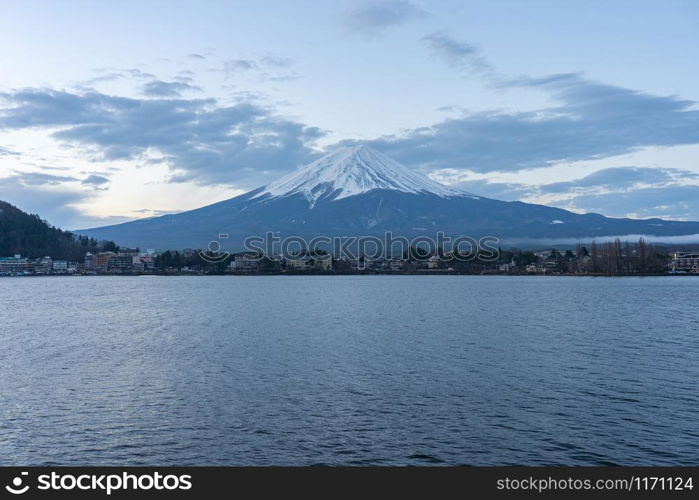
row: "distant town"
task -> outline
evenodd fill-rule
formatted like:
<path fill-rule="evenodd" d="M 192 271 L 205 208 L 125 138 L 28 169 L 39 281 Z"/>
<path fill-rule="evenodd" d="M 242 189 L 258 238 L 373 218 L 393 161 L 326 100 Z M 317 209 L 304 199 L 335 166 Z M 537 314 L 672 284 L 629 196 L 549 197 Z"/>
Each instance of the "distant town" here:
<path fill-rule="evenodd" d="M 457 255 L 452 252 L 426 251 L 423 258 L 405 257 L 393 257 L 338 259 L 323 251 L 307 254 L 301 253 L 288 258 L 248 253 L 227 255 L 214 261 L 198 250 L 170 251 L 158 252 L 147 250 L 117 248 L 113 251 L 86 252 L 82 261 L 53 259 L 49 256 L 32 259 L 18 255 L 0 257 L 0 276 L 91 275 L 190 275 L 231 274 L 237 275 L 292 274 L 471 274 L 514 275 L 602 275 L 611 276 L 634 275 L 680 275 L 699 274 L 699 252 L 671 251 L 650 245 L 641 240 L 633 244 L 617 241 L 598 244 L 593 242 L 590 246 L 579 245 L 574 249 L 548 249 L 539 251 L 501 250 L 495 259 L 482 260 L 478 255 Z"/>

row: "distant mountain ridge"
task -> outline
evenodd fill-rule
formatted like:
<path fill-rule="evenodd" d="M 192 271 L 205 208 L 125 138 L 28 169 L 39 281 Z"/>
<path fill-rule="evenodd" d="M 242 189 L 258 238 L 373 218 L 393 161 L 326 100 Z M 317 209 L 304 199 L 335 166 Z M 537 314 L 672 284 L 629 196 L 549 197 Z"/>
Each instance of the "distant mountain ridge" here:
<path fill-rule="evenodd" d="M 382 236 L 388 231 L 402 237 L 434 236 L 439 230 L 449 236 L 498 237 L 505 243 L 526 240 L 589 239 L 597 237 L 631 235 L 668 236 L 699 235 L 699 222 L 666 221 L 659 219 L 640 220 L 608 218 L 598 214 L 578 214 L 558 208 L 520 202 L 505 202 L 481 197 L 443 185 L 412 171 L 371 148 L 361 146 L 340 149 L 274 182 L 234 198 L 193 210 L 115 225 L 78 231 L 82 234 L 101 239 L 113 239 L 123 245 L 160 249 L 205 248 L 209 242 L 224 234 L 223 248 L 239 251 L 245 238 L 272 232 L 281 237 L 296 236 L 307 238 L 318 236 Z"/>
<path fill-rule="evenodd" d="M 29 214 L 4 201 L 0 201 L 0 258 L 17 254 L 31 258 L 40 258 L 46 256 L 58 259 L 81 261 L 87 251 L 99 251 L 105 247 L 95 240 L 86 236 L 77 236 L 70 232 L 53 227 L 37 215 Z"/>

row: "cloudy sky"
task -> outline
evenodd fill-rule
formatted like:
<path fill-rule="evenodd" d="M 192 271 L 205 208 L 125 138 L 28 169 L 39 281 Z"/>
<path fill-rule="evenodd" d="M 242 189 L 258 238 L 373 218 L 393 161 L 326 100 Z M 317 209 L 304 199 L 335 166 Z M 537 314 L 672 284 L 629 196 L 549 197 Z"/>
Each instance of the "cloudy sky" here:
<path fill-rule="evenodd" d="M 200 1 L 49 2 L 25 0 L 4 3 L 0 20 L 0 61 L 0 198 L 67 228 L 83 228 L 184 210 L 223 200 L 264 184 L 342 143 L 366 142 L 408 166 L 439 181 L 488 197 L 543 203 L 582 212 L 592 211 L 614 216 L 699 220 L 699 5 L 696 1 L 504 1 L 491 2 L 395 0 L 381 1 Z"/>

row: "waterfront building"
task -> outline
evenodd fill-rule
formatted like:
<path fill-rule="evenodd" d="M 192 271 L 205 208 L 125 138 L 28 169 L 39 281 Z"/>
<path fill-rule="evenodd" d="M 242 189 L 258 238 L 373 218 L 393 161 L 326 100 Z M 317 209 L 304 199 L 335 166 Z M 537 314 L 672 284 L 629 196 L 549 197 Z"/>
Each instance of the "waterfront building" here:
<path fill-rule="evenodd" d="M 251 254 L 238 254 L 233 257 L 233 259 L 229 265 L 229 267 L 233 272 L 242 273 L 249 273 L 257 271 L 259 266 L 259 256 Z"/>
<path fill-rule="evenodd" d="M 391 259 L 389 262 L 389 269 L 392 271 L 399 271 L 405 268 L 405 261 L 402 259 Z"/>
<path fill-rule="evenodd" d="M 95 254 L 89 252 L 85 254 L 84 263 L 84 267 L 87 272 L 103 273 L 107 272 L 110 260 L 116 256 L 117 254 L 113 252 L 102 252 Z"/>
<path fill-rule="evenodd" d="M 675 252 L 672 256 L 672 260 L 670 264 L 670 267 L 673 272 L 689 272 L 694 273 L 699 272 L 699 253 L 679 252 Z"/>
<path fill-rule="evenodd" d="M 534 264 L 529 264 L 525 267 L 525 271 L 530 274 L 545 274 L 547 270 L 545 266 Z"/>
<path fill-rule="evenodd" d="M 36 260 L 31 267 L 33 267 L 33 272 L 37 274 L 49 274 L 53 269 L 53 262 L 50 256 L 46 256 Z"/>
<path fill-rule="evenodd" d="M 140 267 L 145 271 L 153 271 L 155 268 L 155 259 L 153 253 L 148 251 L 140 254 L 137 258 L 140 263 Z"/>
<path fill-rule="evenodd" d="M 436 269 L 438 268 L 440 264 L 440 260 L 439 256 L 435 255 L 433 255 L 428 259 L 427 264 L 427 268 L 430 269 Z"/>
<path fill-rule="evenodd" d="M 52 261 L 52 271 L 55 273 L 67 273 L 68 271 L 68 261 L 62 260 L 56 260 Z"/>
<path fill-rule="evenodd" d="M 111 273 L 119 273 L 134 271 L 134 259 L 138 259 L 138 256 L 132 252 L 120 252 L 110 257 L 107 263 L 107 271 Z"/>
<path fill-rule="evenodd" d="M 324 256 L 321 258 L 307 255 L 305 256 L 288 260 L 287 267 L 295 271 L 328 271 L 332 270 L 332 259 L 328 256 Z"/>
<path fill-rule="evenodd" d="M 0 257 L 0 274 L 9 275 L 24 274 L 25 272 L 29 272 L 30 264 L 29 259 L 21 257 L 18 253 L 11 257 Z"/>

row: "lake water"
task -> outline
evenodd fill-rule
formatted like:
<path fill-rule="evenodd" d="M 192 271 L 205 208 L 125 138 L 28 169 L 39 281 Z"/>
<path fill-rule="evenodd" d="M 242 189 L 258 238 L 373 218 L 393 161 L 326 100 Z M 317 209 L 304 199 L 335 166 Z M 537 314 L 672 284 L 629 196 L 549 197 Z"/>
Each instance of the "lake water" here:
<path fill-rule="evenodd" d="M 287 465 L 332 464 L 365 465 L 503 464 L 626 465 L 699 464 L 699 279 L 689 277 L 623 278 L 432 276 L 62 277 L 0 278 L 0 465 Z"/>

